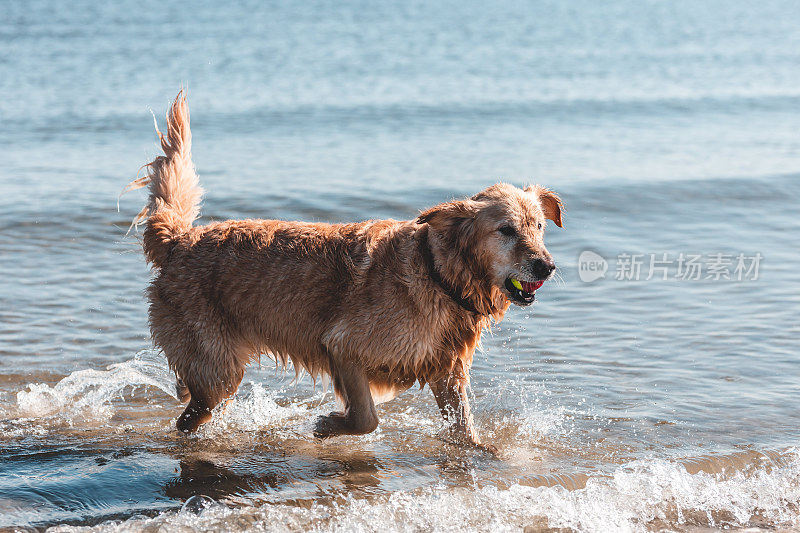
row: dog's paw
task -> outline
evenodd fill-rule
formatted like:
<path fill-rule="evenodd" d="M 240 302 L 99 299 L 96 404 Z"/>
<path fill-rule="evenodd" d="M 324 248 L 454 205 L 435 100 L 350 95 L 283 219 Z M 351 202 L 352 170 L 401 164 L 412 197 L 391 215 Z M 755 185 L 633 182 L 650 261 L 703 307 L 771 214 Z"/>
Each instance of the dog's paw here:
<path fill-rule="evenodd" d="M 495 457 L 499 457 L 499 452 L 498 448 L 491 444 L 485 444 L 481 442 L 473 428 L 455 424 L 446 428 L 439 433 L 438 437 L 446 443 L 462 447 L 468 449 L 472 448 L 490 454 Z"/>
<path fill-rule="evenodd" d="M 345 433 L 346 419 L 341 413 L 332 413 L 327 416 L 320 416 L 316 421 L 313 432 L 314 437 L 318 439 L 324 439 Z"/>
<path fill-rule="evenodd" d="M 479 449 L 491 455 L 496 458 L 499 457 L 500 452 L 496 446 L 489 444 L 475 443 L 474 446 Z"/>

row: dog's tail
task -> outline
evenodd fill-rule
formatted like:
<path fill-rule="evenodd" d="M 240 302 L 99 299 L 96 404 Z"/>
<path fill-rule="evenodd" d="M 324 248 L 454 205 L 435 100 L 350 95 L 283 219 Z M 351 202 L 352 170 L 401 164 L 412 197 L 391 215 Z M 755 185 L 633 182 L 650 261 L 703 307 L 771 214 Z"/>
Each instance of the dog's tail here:
<path fill-rule="evenodd" d="M 149 185 L 150 194 L 148 203 L 134 220 L 132 225 L 138 225 L 146 220 L 146 227 L 143 236 L 143 246 L 146 259 L 156 267 L 162 266 L 175 242 L 179 237 L 189 231 L 194 220 L 198 218 L 203 190 L 199 185 L 198 177 L 191 159 L 191 137 L 189 111 L 184 91 L 182 89 L 167 112 L 167 130 L 165 135 L 156 128 L 164 154 L 145 166 L 147 174 L 128 184 L 123 193 Z"/>

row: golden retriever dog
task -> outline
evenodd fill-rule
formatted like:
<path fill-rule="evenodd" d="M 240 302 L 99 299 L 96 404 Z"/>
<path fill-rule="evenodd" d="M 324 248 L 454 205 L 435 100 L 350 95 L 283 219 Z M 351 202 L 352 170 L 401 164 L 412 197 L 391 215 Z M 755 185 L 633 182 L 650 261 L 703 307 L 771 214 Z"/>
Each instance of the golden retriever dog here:
<path fill-rule="evenodd" d="M 412 221 L 379 220 L 342 224 L 313 223 L 273 220 L 234 220 L 195 226 L 202 194 L 192 161 L 188 106 L 182 91 L 167 112 L 167 133 L 158 132 L 164 154 L 145 167 L 148 174 L 131 183 L 126 190 L 149 186 L 149 202 L 134 222 L 147 221 L 143 235 L 144 256 L 157 272 L 149 288 L 149 322 L 155 343 L 164 353 L 177 379 L 179 398 L 189 403 L 176 422 L 179 430 L 190 433 L 211 419 L 213 408 L 236 392 L 249 362 L 265 354 L 314 376 L 327 375 L 344 410 L 317 419 L 313 435 L 320 438 L 371 433 L 379 423 L 375 405 L 418 383 L 429 385 L 443 416 L 460 440 L 481 447 L 473 425 L 467 393 L 471 363 L 483 330 L 503 317 L 511 302 L 524 307 L 534 302 L 536 290 L 552 275 L 555 265 L 543 242 L 546 219 L 562 227 L 561 201 L 555 193 L 538 185 L 521 189 L 500 182 L 467 199 L 450 201 L 427 209 Z"/>

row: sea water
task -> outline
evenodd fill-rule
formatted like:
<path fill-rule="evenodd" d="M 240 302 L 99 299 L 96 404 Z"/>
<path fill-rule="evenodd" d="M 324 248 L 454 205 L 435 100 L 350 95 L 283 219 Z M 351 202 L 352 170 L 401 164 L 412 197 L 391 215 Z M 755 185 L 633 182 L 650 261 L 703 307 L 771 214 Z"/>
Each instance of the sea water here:
<path fill-rule="evenodd" d="M 167 530 L 540 530 L 612 531 L 799 528 L 800 493 L 800 290 L 800 10 L 795 2 L 584 1 L 516 3 L 337 2 L 265 3 L 58 2 L 34 0 L 0 5 L 0 414 L 0 527 L 144 531 Z M 268 358 L 251 367 L 232 403 L 192 437 L 173 430 L 180 407 L 164 357 L 151 347 L 144 290 L 151 276 L 135 232 L 125 232 L 146 199 L 142 193 L 117 194 L 158 151 L 150 111 L 160 120 L 181 85 L 189 89 L 196 165 L 206 192 L 201 221 L 253 217 L 337 222 L 389 217 L 407 220 L 432 204 L 473 193 L 497 181 L 544 184 L 561 194 L 566 206 L 564 230 L 549 225 L 546 239 L 559 273 L 539 291 L 533 308 L 514 308 L 485 338 L 472 370 L 471 393 L 478 432 L 501 451 L 498 458 L 448 443 L 430 391 L 413 389 L 379 407 L 380 428 L 370 435 L 317 442 L 312 438 L 312 420 L 336 407 L 324 385 L 277 370 Z"/>

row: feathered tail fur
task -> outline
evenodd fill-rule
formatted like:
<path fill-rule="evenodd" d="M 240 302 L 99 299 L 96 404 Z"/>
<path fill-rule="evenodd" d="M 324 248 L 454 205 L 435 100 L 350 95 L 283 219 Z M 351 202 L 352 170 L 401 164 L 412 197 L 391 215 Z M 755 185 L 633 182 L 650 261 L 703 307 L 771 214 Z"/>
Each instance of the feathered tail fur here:
<path fill-rule="evenodd" d="M 148 173 L 130 183 L 122 193 L 149 185 L 150 194 L 148 203 L 133 221 L 136 226 L 146 220 L 146 226 L 143 236 L 143 246 L 146 259 L 156 267 L 161 267 L 166 260 L 175 240 L 191 229 L 193 221 L 198 218 L 203 190 L 199 185 L 199 181 L 191 157 L 191 138 L 189 108 L 182 89 L 167 112 L 167 128 L 166 135 L 156 128 L 164 154 L 145 166 Z"/>

